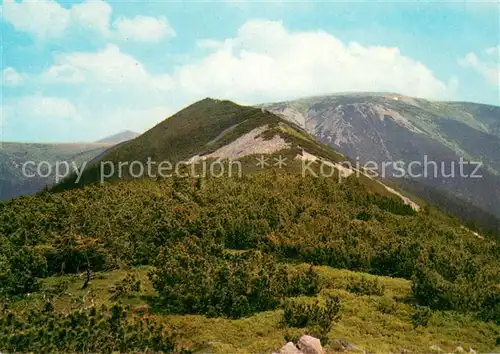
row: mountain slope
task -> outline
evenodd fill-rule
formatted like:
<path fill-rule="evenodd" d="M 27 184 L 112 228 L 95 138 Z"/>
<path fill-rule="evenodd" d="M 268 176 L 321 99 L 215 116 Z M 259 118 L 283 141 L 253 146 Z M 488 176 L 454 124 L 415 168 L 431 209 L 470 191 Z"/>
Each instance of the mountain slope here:
<path fill-rule="evenodd" d="M 252 107 L 240 106 L 232 102 L 207 98 L 184 109 L 159 124 L 136 139 L 121 144 L 100 155 L 77 181 L 77 176 L 73 176 L 59 185 L 54 187 L 53 191 L 60 191 L 100 181 L 102 176 L 106 175 L 106 179 L 120 178 L 130 178 L 130 168 L 116 168 L 121 162 L 124 167 L 135 161 L 145 166 L 148 161 L 153 162 L 152 174 L 157 174 L 159 165 L 163 162 L 185 166 L 205 160 L 238 160 L 242 165 L 242 170 L 249 171 L 258 170 L 256 158 L 262 155 L 271 160 L 280 156 L 287 160 L 286 168 L 300 172 L 302 159 L 310 157 L 318 160 L 314 168 L 318 169 L 320 161 L 327 161 L 332 164 L 333 173 L 354 173 L 344 169 L 338 164 L 346 160 L 344 156 L 317 141 L 301 128 L 265 110 Z M 362 173 L 359 179 L 381 194 L 394 196 L 395 194 L 379 182 L 373 181 Z M 189 172 L 189 168 L 183 168 Z M 113 171 L 113 175 L 107 176 Z"/>
<path fill-rule="evenodd" d="M 346 158 L 313 138 L 305 130 L 263 109 L 240 106 L 231 102 L 207 99 L 191 105 L 131 142 L 122 143 L 104 153 L 76 184 L 72 178 L 50 191 L 0 204 L 0 297 L 5 304 L 0 314 L 0 350 L 8 352 L 66 352 L 97 351 L 104 347 L 116 352 L 267 353 L 307 332 L 323 340 L 328 353 L 338 350 L 338 343 L 353 342 L 360 351 L 426 353 L 437 345 L 450 352 L 459 346 L 486 351 L 497 351 L 500 328 L 498 243 L 475 233 L 433 207 L 413 205 L 405 195 L 360 171 L 340 165 Z M 100 163 L 143 163 L 151 160 L 181 163 L 177 175 L 140 178 L 130 172 L 98 184 Z M 245 174 L 220 175 L 211 170 L 204 178 L 191 169 L 204 163 L 218 163 L 241 162 Z M 308 173 L 304 173 L 304 166 L 312 166 Z M 326 164 L 329 173 L 320 173 Z"/>
<path fill-rule="evenodd" d="M 169 166 L 168 170 L 178 176 L 186 174 L 192 175 L 206 174 L 208 170 L 215 166 L 215 171 L 208 171 L 210 175 L 234 173 L 234 166 L 237 173 L 251 173 L 280 164 L 280 169 L 305 174 L 326 174 L 329 178 L 343 179 L 355 174 L 359 181 L 372 191 L 384 196 L 401 200 L 416 210 L 420 209 L 419 205 L 413 201 L 411 195 L 404 195 L 380 181 L 372 178 L 363 171 L 351 168 L 351 164 L 342 165 L 347 161 L 346 157 L 317 140 L 300 127 L 268 111 L 248 106 L 241 106 L 230 101 L 206 98 L 187 107 L 133 140 L 116 145 L 95 158 L 80 177 L 74 174 L 52 189 L 55 192 L 66 190 L 106 180 L 148 177 L 159 178 L 160 166 Z M 259 164 L 259 156 L 265 160 Z M 215 161 L 222 161 L 222 165 L 218 165 Z"/>
<path fill-rule="evenodd" d="M 434 188 L 495 215 L 500 218 L 500 107 L 469 103 L 435 102 L 393 94 L 361 94 L 323 96 L 300 99 L 295 101 L 267 104 L 261 106 L 271 111 L 299 124 L 320 140 L 353 159 L 358 158 L 362 164 L 374 160 L 380 168 L 382 162 L 390 162 L 404 161 L 407 167 L 413 160 L 422 163 L 435 161 L 438 165 L 428 165 L 428 175 L 419 177 L 417 172 L 411 179 L 422 185 L 419 189 Z M 467 161 L 477 161 L 483 164 L 477 173 L 483 178 L 461 178 L 458 163 L 462 157 Z M 475 165 L 464 166 L 464 175 L 470 176 L 475 169 Z M 404 186 L 409 184 L 409 179 L 397 179 Z M 390 166 L 385 177 L 392 177 L 394 173 Z M 455 174 L 455 178 L 447 178 L 453 168 Z M 500 230 L 500 224 L 488 225 Z M 447 204 L 441 204 L 446 210 Z M 422 168 L 415 171 L 422 173 Z"/>
<path fill-rule="evenodd" d="M 412 214 L 402 203 L 375 196 L 354 177 L 338 184 L 336 179 L 307 177 L 268 170 L 247 175 L 243 178 L 206 178 L 194 183 L 191 178 L 121 180 L 53 194 L 47 193 L 13 200 L 0 206 L 0 295 L 8 293 L 8 309 L 0 313 L 3 331 L 0 335 L 0 350 L 10 352 L 58 352 L 78 351 L 81 345 L 99 345 L 105 337 L 109 347 L 126 353 L 144 347 L 139 339 L 153 338 L 147 331 L 163 325 L 176 345 L 194 352 L 215 352 L 269 353 L 297 336 L 310 332 L 329 340 L 328 350 L 334 350 L 336 340 L 345 339 L 366 351 L 428 353 L 431 346 L 439 345 L 449 353 L 459 346 L 495 353 L 499 334 L 496 284 L 498 280 L 498 246 L 491 241 L 481 239 L 452 219 L 432 209 Z M 326 332 L 313 321 L 299 325 L 287 324 L 281 303 L 296 307 L 297 315 L 306 316 L 298 304 L 323 304 L 332 297 L 341 301 L 341 317 Z M 100 338 L 93 335 L 107 326 L 99 318 L 108 319 L 113 313 L 123 319 Z M 69 322 L 87 335 L 64 336 Z M 122 329 L 138 339 L 130 343 L 120 336 Z M 276 279 L 280 274 L 288 280 L 283 284 Z M 154 340 L 144 345 L 156 349 Z M 86 274 L 92 274 L 86 286 Z M 27 309 L 35 309 L 28 317 Z M 337 270 L 349 269 L 358 273 Z"/>

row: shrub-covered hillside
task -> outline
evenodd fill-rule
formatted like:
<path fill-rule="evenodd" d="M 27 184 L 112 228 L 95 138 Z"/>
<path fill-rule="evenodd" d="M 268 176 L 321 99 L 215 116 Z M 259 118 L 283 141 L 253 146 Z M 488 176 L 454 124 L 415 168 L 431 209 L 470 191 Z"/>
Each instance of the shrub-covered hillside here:
<path fill-rule="evenodd" d="M 34 197 L 23 197 L 0 205 L 0 292 L 5 304 L 1 317 L 3 333 L 0 337 L 0 351 L 95 351 L 97 347 L 112 351 L 196 351 L 202 344 L 220 352 L 241 350 L 268 352 L 279 347 L 288 337 L 309 331 L 329 343 L 340 333 L 352 333 L 359 345 L 374 351 L 401 350 L 409 345 L 414 351 L 429 352 L 429 342 L 442 340 L 447 347 L 462 340 L 485 351 L 493 351 L 500 338 L 499 246 L 493 241 L 479 238 L 456 221 L 431 208 L 425 208 L 418 213 L 397 199 L 374 193 L 353 175 L 339 184 L 336 179 L 306 177 L 282 171 L 270 170 L 237 178 L 194 179 L 190 178 L 146 179 L 94 185 L 57 194 L 46 192 Z M 335 279 L 323 276 L 330 273 L 333 267 L 407 280 L 404 294 L 389 296 L 382 285 L 369 279 Z M 241 329 L 246 339 L 231 342 L 228 347 L 208 339 L 207 330 L 196 326 L 215 326 L 210 317 L 230 334 Z M 377 339 L 378 334 L 369 330 L 370 323 L 385 314 L 401 324 L 386 334 L 400 339 Z M 100 282 L 113 274 L 125 274 L 113 282 Z M 137 302 L 148 304 L 139 309 L 126 307 Z M 329 290 L 341 287 L 350 294 Z M 435 328 L 449 325 L 448 330 L 439 331 Z M 459 336 L 450 333 L 463 327 Z M 33 313 L 24 310 L 26 303 Z M 365 333 L 358 329 L 367 325 Z"/>

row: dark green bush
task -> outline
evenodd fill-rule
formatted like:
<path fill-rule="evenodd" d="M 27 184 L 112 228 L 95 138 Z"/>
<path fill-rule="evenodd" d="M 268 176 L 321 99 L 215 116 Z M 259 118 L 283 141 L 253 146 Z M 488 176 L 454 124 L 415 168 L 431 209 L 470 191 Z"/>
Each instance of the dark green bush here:
<path fill-rule="evenodd" d="M 24 246 L 16 249 L 16 247 L 8 248 L 7 247 L 0 249 L 0 297 L 16 296 L 38 291 L 40 287 L 40 283 L 38 277 L 45 275 L 46 269 L 45 259 L 35 249 Z"/>
<path fill-rule="evenodd" d="M 367 221 L 371 220 L 373 216 L 368 212 L 364 211 L 363 211 L 359 213 L 358 213 L 356 217 L 358 220 Z"/>
<path fill-rule="evenodd" d="M 309 327 L 319 332 L 322 337 L 330 331 L 336 321 L 340 319 L 341 302 L 339 297 L 335 296 L 331 296 L 326 298 L 326 304 L 321 305 L 317 299 L 312 303 L 302 302 L 292 299 L 285 300 L 284 307 L 283 321 L 287 326 L 301 328 Z"/>
<path fill-rule="evenodd" d="M 397 304 L 393 299 L 385 297 L 383 297 L 377 304 L 377 310 L 385 314 L 395 314 L 397 311 Z"/>
<path fill-rule="evenodd" d="M 116 300 L 122 297 L 130 296 L 134 293 L 141 291 L 141 281 L 134 274 L 128 273 L 121 281 L 117 283 L 111 291 L 112 293 L 111 299 Z"/>
<path fill-rule="evenodd" d="M 88 266 L 94 271 L 133 266 L 157 264 L 159 250 L 182 243 L 192 235 L 202 239 L 204 248 L 220 249 L 202 257 L 184 256 L 174 261 L 194 269 L 199 265 L 208 265 L 206 270 L 189 274 L 174 270 L 173 282 L 159 288 L 181 288 L 182 279 L 199 278 L 196 286 L 186 286 L 187 291 L 210 290 L 208 298 L 199 295 L 179 301 L 191 311 L 227 315 L 234 301 L 234 316 L 267 307 L 243 291 L 246 285 L 250 290 L 270 282 L 280 291 L 266 297 L 273 307 L 278 297 L 318 292 L 314 273 L 297 275 L 291 286 L 284 280 L 280 280 L 281 266 L 275 266 L 275 275 L 266 273 L 274 268 L 266 265 L 262 277 L 252 273 L 260 267 L 250 266 L 243 255 L 230 258 L 221 251 L 231 249 L 258 251 L 284 263 L 303 262 L 409 279 L 414 278 L 414 295 L 420 304 L 439 309 L 450 309 L 472 313 L 487 321 L 498 321 L 499 251 L 499 245 L 487 239 L 479 240 L 452 219 L 432 208 L 416 213 L 395 197 L 381 196 L 373 192 L 384 193 L 384 188 L 373 190 L 376 185 L 351 177 L 339 184 L 329 178 L 305 178 L 291 174 L 266 171 L 234 179 L 226 178 L 197 180 L 183 179 L 121 181 L 96 185 L 57 194 L 47 192 L 33 197 L 16 199 L 0 204 L 0 295 L 13 297 L 39 290 L 39 279 L 51 275 L 84 272 Z M 361 293 L 377 294 L 378 290 L 356 285 L 350 290 Z M 236 271 L 247 275 L 241 283 L 230 280 Z M 232 292 L 228 295 L 218 292 L 212 283 Z M 175 308 L 179 300 L 175 294 L 167 302 Z M 418 263 L 424 264 L 426 271 L 417 270 Z M 219 299 L 224 305 L 215 306 Z"/>
<path fill-rule="evenodd" d="M 415 215 L 416 213 L 414 209 L 409 205 L 405 204 L 400 200 L 394 197 L 389 197 L 375 194 L 369 196 L 369 201 L 377 206 L 383 210 L 384 210 L 397 215 Z"/>
<path fill-rule="evenodd" d="M 191 237 L 180 243 L 162 249 L 156 263 L 156 268 L 149 274 L 154 286 L 160 295 L 169 311 L 180 313 L 197 313 L 212 316 L 225 316 L 233 318 L 238 318 L 257 312 L 276 308 L 282 298 L 287 296 L 314 295 L 319 291 L 319 281 L 317 273 L 312 266 L 306 270 L 276 264 L 274 257 L 258 251 L 250 251 L 233 254 L 225 252 L 219 247 L 210 247 L 197 238 Z"/>
<path fill-rule="evenodd" d="M 105 269 L 106 265 L 105 252 L 97 239 L 93 238 L 86 238 L 70 234 L 55 239 L 53 246 L 44 247 L 40 247 L 47 262 L 47 266 L 49 274 L 66 274 L 77 273 L 85 270 L 89 265 L 93 271 L 99 271 Z"/>
<path fill-rule="evenodd" d="M 95 308 L 63 314 L 53 312 L 51 306 L 45 306 L 45 310 L 41 312 L 32 311 L 21 315 L 5 311 L 0 314 L 0 350 L 8 352 L 25 352 L 64 353 L 97 352 L 101 353 L 124 352 L 155 352 L 172 353 L 176 351 L 173 332 L 162 323 L 157 323 L 139 318 L 128 318 L 126 312 L 122 307 L 117 305 L 109 309 L 103 307 L 99 309 Z"/>
<path fill-rule="evenodd" d="M 385 286 L 381 283 L 375 278 L 371 280 L 365 277 L 360 278 L 362 279 L 351 278 L 347 286 L 347 290 L 352 293 L 363 295 L 373 295 L 382 296 L 385 291 Z"/>
<path fill-rule="evenodd" d="M 497 279 L 498 269 L 494 269 L 485 267 L 475 273 L 469 273 L 469 277 L 473 276 L 472 280 L 467 280 L 461 275 L 453 282 L 448 281 L 440 274 L 436 271 L 431 269 L 425 264 L 419 264 L 413 277 L 412 286 L 412 292 L 414 297 L 421 305 L 428 306 L 433 309 L 448 310 L 456 310 L 462 312 L 469 312 L 476 313 L 481 320 L 488 321 L 492 321 L 498 324 L 500 323 L 500 289 L 497 284 L 493 283 L 488 279 Z"/>
<path fill-rule="evenodd" d="M 429 321 L 432 314 L 430 308 L 423 306 L 416 306 L 414 311 L 411 315 L 410 318 L 414 328 L 417 328 L 418 326 L 427 327 Z"/>
<path fill-rule="evenodd" d="M 312 296 L 317 294 L 320 290 L 320 283 L 318 274 L 312 265 L 306 270 L 297 268 L 290 267 L 287 269 L 285 269 L 286 275 L 283 276 L 286 277 L 287 287 L 282 296 L 298 296 L 303 295 Z"/>

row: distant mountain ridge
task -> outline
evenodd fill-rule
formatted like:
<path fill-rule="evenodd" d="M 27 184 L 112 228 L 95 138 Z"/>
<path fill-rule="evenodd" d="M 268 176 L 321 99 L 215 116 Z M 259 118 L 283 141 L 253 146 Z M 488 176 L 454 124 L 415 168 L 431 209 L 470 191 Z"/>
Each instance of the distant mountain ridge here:
<path fill-rule="evenodd" d="M 300 125 L 320 140 L 353 159 L 359 158 L 361 162 L 374 161 L 381 163 L 385 161 L 424 161 L 425 155 L 430 160 L 442 162 L 448 167 L 462 158 L 466 161 L 480 161 L 483 166 L 479 172 L 484 176 L 480 179 L 448 178 L 431 176 L 426 178 L 413 178 L 422 186 L 415 189 L 433 188 L 452 195 L 500 218 L 500 107 L 466 102 L 437 102 L 390 93 L 356 93 L 311 97 L 290 101 L 259 105 Z M 399 179 L 398 182 L 404 186 L 409 184 L 409 179 Z M 422 191 L 421 195 L 430 195 Z M 440 206 L 445 207 L 441 201 Z"/>
<path fill-rule="evenodd" d="M 141 134 L 127 130 L 124 131 L 110 136 L 106 137 L 95 142 L 98 143 L 108 143 L 117 144 L 122 142 L 125 141 L 131 140 L 135 138 Z"/>
<path fill-rule="evenodd" d="M 41 177 L 37 168 L 41 166 L 40 170 L 44 176 L 47 172 L 47 163 L 52 167 L 57 161 L 62 162 L 74 163 L 79 166 L 85 162 L 89 162 L 106 151 L 114 145 L 133 138 L 139 134 L 128 131 L 126 131 L 105 138 L 96 142 L 60 143 L 18 143 L 4 142 L 0 151 L 0 200 L 6 200 L 23 195 L 31 195 L 38 192 L 44 188 L 54 184 L 54 176 Z M 24 175 L 22 170 L 23 166 L 26 162 L 32 162 L 25 167 L 26 175 L 32 175 L 35 177 L 28 177 Z"/>

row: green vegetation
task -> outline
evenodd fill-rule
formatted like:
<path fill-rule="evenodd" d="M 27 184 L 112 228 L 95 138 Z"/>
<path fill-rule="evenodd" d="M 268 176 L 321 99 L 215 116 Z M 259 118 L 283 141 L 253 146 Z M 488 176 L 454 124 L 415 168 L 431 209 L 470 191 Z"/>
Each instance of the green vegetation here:
<path fill-rule="evenodd" d="M 410 317 L 415 328 L 419 326 L 427 327 L 431 316 L 432 316 L 432 314 L 431 310 L 427 307 L 421 306 L 417 306 L 414 312 Z"/>
<path fill-rule="evenodd" d="M 122 352 L 129 351 L 132 347 L 134 351 L 149 352 L 160 352 L 167 353 L 174 352 L 175 347 L 172 335 L 168 334 L 168 329 L 161 324 L 156 323 L 152 325 L 146 320 L 138 318 L 128 319 L 126 310 L 115 304 L 110 310 L 103 306 L 100 310 L 94 307 L 87 310 L 79 310 L 66 315 L 54 312 L 52 304 L 48 301 L 43 311 L 31 311 L 17 315 L 5 309 L 0 316 L 0 325 L 2 329 L 0 336 L 1 349 L 13 352 L 46 352 L 57 353 L 80 352 Z"/>
<path fill-rule="evenodd" d="M 500 334 L 499 288 L 500 276 L 499 246 L 493 240 L 479 238 L 455 220 L 426 205 L 418 213 L 379 183 L 364 176 L 347 178 L 302 176 L 296 155 L 303 151 L 338 163 L 343 157 L 310 137 L 305 131 L 263 110 L 207 99 L 185 109 L 133 141 L 121 144 L 103 158 L 107 161 L 181 160 L 213 151 L 263 124 L 269 128 L 260 136 L 265 140 L 279 134 L 290 146 L 275 153 L 289 158 L 287 168 L 257 171 L 251 155 L 241 159 L 247 172 L 240 177 L 203 178 L 189 177 L 119 180 L 97 185 L 99 166 L 90 167 L 78 186 L 71 177 L 53 191 L 0 203 L 0 296 L 4 305 L 1 315 L 0 351 L 71 352 L 166 352 L 267 353 L 305 333 L 320 337 L 327 346 L 343 337 L 367 351 L 380 352 L 398 351 L 427 352 L 432 344 L 451 351 L 457 346 L 484 351 L 496 351 Z"/>
<path fill-rule="evenodd" d="M 300 302 L 296 300 L 289 300 L 285 302 L 283 318 L 285 324 L 290 327 L 303 328 L 307 327 L 311 329 L 314 334 L 320 338 L 324 339 L 331 330 L 335 322 L 340 319 L 341 302 L 338 296 L 328 297 L 325 304 L 322 306 L 317 298 L 313 303 L 304 302 Z"/>
<path fill-rule="evenodd" d="M 383 285 L 376 279 L 371 280 L 366 278 L 361 278 L 361 280 L 352 279 L 350 283 L 347 288 L 348 291 L 354 293 L 364 295 L 374 295 L 383 296 L 385 289 Z"/>
<path fill-rule="evenodd" d="M 55 313 L 67 315 L 104 304 L 109 308 L 121 302 L 131 308 L 124 312 L 132 323 L 143 316 L 177 333 L 172 339 L 179 348 L 195 351 L 208 346 L 217 352 L 237 351 L 262 352 L 279 348 L 285 338 L 306 332 L 320 335 L 326 339 L 347 338 L 358 345 L 377 351 L 386 351 L 404 348 L 423 353 L 437 341 L 443 346 L 462 345 L 492 351 L 499 333 L 498 318 L 499 251 L 496 242 L 479 239 L 454 220 L 429 207 L 418 213 L 405 213 L 402 202 L 386 202 L 387 197 L 375 194 L 361 181 L 352 177 L 339 184 L 336 179 L 304 177 L 290 173 L 279 173 L 272 170 L 236 178 L 145 180 L 122 181 L 91 186 L 56 194 L 46 192 L 34 197 L 16 199 L 0 205 L 0 262 L 1 292 L 11 314 L 23 319 L 22 307 L 43 309 L 48 298 Z M 402 280 L 335 271 L 330 267 L 408 279 Z M 82 339 L 71 338 L 60 347 L 78 351 Z M 414 315 L 416 304 L 429 307 L 430 316 Z M 131 345 L 127 340 L 117 336 L 110 348 Z M 156 336 L 136 328 L 143 344 Z M 311 307 L 294 306 L 305 297 L 318 304 Z M 14 344 L 2 336 L 1 349 L 12 350 Z M 342 305 L 339 311 L 330 303 L 326 300 L 336 296 Z M 391 339 L 380 339 L 380 333 L 391 334 Z M 282 308 L 288 311 L 289 327 Z M 359 214 L 370 214 L 370 218 L 359 218 Z M 307 328 L 296 328 L 299 323 Z"/>
<path fill-rule="evenodd" d="M 220 100 L 215 100 L 207 98 L 194 104 L 175 114 L 134 140 L 124 143 L 105 154 L 92 165 L 88 166 L 78 182 L 76 175 L 69 176 L 66 180 L 54 187 L 51 191 L 58 192 L 95 183 L 101 180 L 101 175 L 110 176 L 105 180 L 124 179 L 131 179 L 129 167 L 119 168 L 120 163 L 124 164 L 137 161 L 145 165 L 152 160 L 151 175 L 158 175 L 158 165 L 164 161 L 174 164 L 187 161 L 197 155 L 202 156 L 211 153 L 235 140 L 239 137 L 259 127 L 267 126 L 269 128 L 261 135 L 265 139 L 270 139 L 279 134 L 291 147 L 279 152 L 291 162 L 304 149 L 309 153 L 336 162 L 343 162 L 346 158 L 329 147 L 317 141 L 301 128 L 278 117 L 270 112 L 252 107 L 238 105 L 230 101 Z M 243 164 L 244 173 L 255 172 L 255 165 L 254 156 L 237 159 Z M 184 168 L 181 173 L 190 173 L 192 169 Z M 114 165 L 114 171 L 109 165 Z"/>
<path fill-rule="evenodd" d="M 95 307 L 100 315 L 102 305 L 106 306 L 105 315 L 109 319 L 113 305 L 118 305 L 126 311 L 125 323 L 143 321 L 158 327 L 164 326 L 165 336 L 175 343 L 176 351 L 189 350 L 193 352 L 236 353 L 269 353 L 283 345 L 288 340 L 297 340 L 304 332 L 319 336 L 318 327 L 312 324 L 305 328 L 288 327 L 284 322 L 284 309 L 261 312 L 237 320 L 221 317 L 208 317 L 201 315 L 166 314 L 157 301 L 157 295 L 148 277 L 151 267 L 139 267 L 133 269 L 96 272 L 88 289 L 81 290 L 82 280 L 78 275 L 60 276 L 42 279 L 40 291 L 18 300 L 9 302 L 9 312 L 24 319 L 26 306 L 38 313 L 43 312 L 48 294 L 59 284 L 64 283 L 65 291 L 61 294 L 52 296 L 53 312 L 68 315 L 74 312 L 87 312 Z M 340 317 L 334 321 L 331 330 L 323 339 L 326 343 L 326 351 L 330 353 L 328 344 L 343 338 L 367 351 L 376 353 L 399 352 L 405 349 L 415 353 L 428 353 L 431 345 L 439 344 L 445 352 L 452 352 L 459 344 L 467 350 L 472 347 L 479 352 L 499 352 L 496 340 L 500 335 L 500 329 L 492 323 L 479 321 L 470 316 L 449 311 L 431 310 L 427 326 L 414 327 L 412 318 L 416 308 L 406 300 L 411 298 L 411 282 L 403 279 L 375 276 L 322 266 L 315 268 L 319 276 L 321 291 L 316 297 L 300 297 L 290 300 L 294 302 L 314 304 L 318 298 L 320 307 L 324 306 L 328 298 L 338 296 L 341 304 Z M 364 277 L 377 279 L 386 289 L 384 296 L 370 296 L 354 294 L 345 290 L 352 279 L 360 280 Z M 130 274 L 141 280 L 141 290 L 137 293 L 125 295 L 116 302 L 109 297 L 110 291 Z M 389 314 L 379 310 L 381 302 L 393 303 L 395 310 Z M 308 270 L 311 266 L 304 264 L 294 266 L 300 271 Z M 2 348 L 6 348 L 2 338 Z"/>
<path fill-rule="evenodd" d="M 180 244 L 163 248 L 155 262 L 156 268 L 150 275 L 155 288 L 160 294 L 166 311 L 177 313 L 203 314 L 210 317 L 221 316 L 232 318 L 239 318 L 258 312 L 276 308 L 282 298 L 294 295 L 314 295 L 318 292 L 316 281 L 317 277 L 313 270 L 306 273 L 296 273 L 288 274 L 285 268 L 277 266 L 273 257 L 259 252 L 247 252 L 236 254 L 224 253 L 223 249 L 211 243 L 205 244 L 195 238 L 188 238 Z"/>
<path fill-rule="evenodd" d="M 141 280 L 137 278 L 134 274 L 127 274 L 125 278 L 124 278 L 111 290 L 112 294 L 111 299 L 113 300 L 117 300 L 123 297 L 127 296 L 131 296 L 135 293 L 139 293 L 141 290 Z"/>
<path fill-rule="evenodd" d="M 121 162 L 139 161 L 145 163 L 150 159 L 157 163 L 164 161 L 174 163 L 185 161 L 194 156 L 207 154 L 214 151 L 232 141 L 243 134 L 263 125 L 275 125 L 281 120 L 273 114 L 263 112 L 259 109 L 240 106 L 228 101 L 215 100 L 207 98 L 187 107 L 159 124 L 136 139 L 124 143 L 103 156 L 100 160 L 112 162 L 116 166 Z M 60 191 L 90 184 L 99 181 L 103 171 L 110 174 L 110 170 L 101 171 L 100 163 L 88 167 L 79 182 L 75 184 L 76 176 L 71 176 L 64 182 L 54 187 L 53 191 Z M 121 178 L 130 178 L 128 169 L 125 169 Z M 118 168 L 110 179 L 118 179 Z M 153 173 L 156 173 L 157 165 L 153 167 Z"/>

